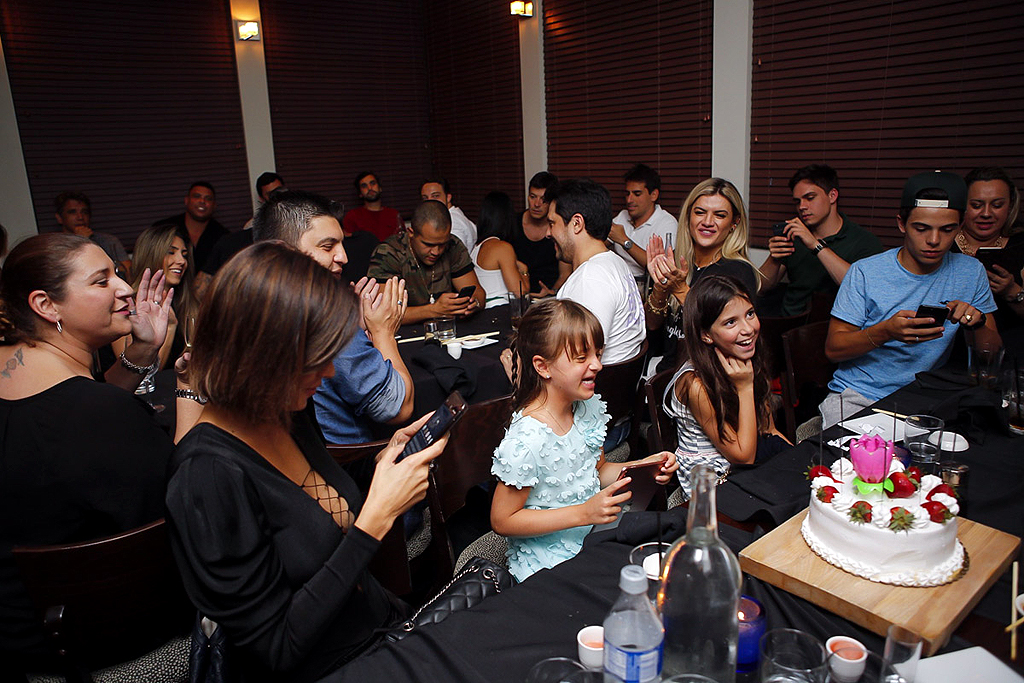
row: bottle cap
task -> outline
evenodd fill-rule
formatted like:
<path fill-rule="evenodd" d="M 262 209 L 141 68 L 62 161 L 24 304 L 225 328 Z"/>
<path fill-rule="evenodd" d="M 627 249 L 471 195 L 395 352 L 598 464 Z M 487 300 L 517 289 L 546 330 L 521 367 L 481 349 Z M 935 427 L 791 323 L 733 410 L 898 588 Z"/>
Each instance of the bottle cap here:
<path fill-rule="evenodd" d="M 621 568 L 619 586 L 622 591 L 631 594 L 637 594 L 646 593 L 648 586 L 648 580 L 642 567 L 635 565 L 627 565 Z"/>

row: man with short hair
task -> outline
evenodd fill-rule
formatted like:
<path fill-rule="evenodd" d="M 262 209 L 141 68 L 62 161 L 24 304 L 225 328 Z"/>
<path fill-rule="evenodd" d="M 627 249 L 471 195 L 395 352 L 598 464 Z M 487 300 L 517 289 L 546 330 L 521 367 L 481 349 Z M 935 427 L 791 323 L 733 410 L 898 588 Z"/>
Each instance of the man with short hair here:
<path fill-rule="evenodd" d="M 960 176 L 953 173 L 938 171 L 914 175 L 905 184 L 896 223 L 904 237 L 903 246 L 861 260 L 851 265 L 840 287 L 832 312 L 825 351 L 828 359 L 839 365 L 828 387 L 832 392 L 821 405 L 825 427 L 839 422 L 841 412 L 848 416 L 913 381 L 917 373 L 938 367 L 946 361 L 958 328 L 965 330 L 967 341 L 977 347 L 998 347 L 999 336 L 991 313 L 996 310 L 984 268 L 975 258 L 949 252 L 966 210 L 967 187 Z M 944 307 L 947 312 L 943 320 L 916 314 L 922 305 Z"/>
<path fill-rule="evenodd" d="M 356 231 L 361 230 L 373 233 L 380 242 L 403 230 L 404 224 L 397 210 L 383 206 L 383 189 L 374 172 L 362 171 L 355 177 L 354 184 L 362 206 L 351 209 L 343 216 L 343 226 L 346 233 L 351 234 Z"/>
<path fill-rule="evenodd" d="M 467 250 L 471 251 L 476 244 L 477 236 L 477 227 L 462 211 L 459 207 L 452 205 L 452 197 L 447 179 L 439 177 L 426 179 L 421 185 L 421 201 L 433 200 L 442 202 L 449 208 L 452 226 L 451 230 L 452 236 L 460 240 Z"/>
<path fill-rule="evenodd" d="M 774 288 L 787 273 L 790 279 L 781 303 L 781 316 L 793 316 L 807 311 L 814 292 L 835 292 L 853 262 L 882 252 L 882 246 L 878 238 L 849 219 L 838 207 L 839 187 L 838 174 L 825 164 L 812 164 L 799 169 L 788 182 L 798 215 L 785 223 L 783 234 L 769 239 L 770 254 L 761 269 L 765 281 L 762 292 Z"/>
<path fill-rule="evenodd" d="M 361 303 L 362 326 L 334 360 L 335 375 L 324 378 L 313 398 L 318 422 L 329 443 L 364 443 L 374 437 L 367 421 L 397 425 L 408 420 L 413 412 L 414 389 L 411 376 L 398 351 L 394 333 L 400 324 L 406 300 L 403 281 L 393 278 L 382 286 L 364 279 L 354 287 Z M 340 279 L 347 258 L 343 244 L 344 234 L 328 199 L 311 193 L 281 190 L 270 195 L 254 216 L 253 235 L 255 241 L 278 239 L 304 252 Z"/>
<path fill-rule="evenodd" d="M 197 181 L 191 184 L 184 199 L 185 212 L 153 223 L 154 226 L 168 224 L 173 224 L 187 232 L 192 248 L 192 254 L 197 272 L 202 270 L 214 246 L 221 237 L 228 234 L 228 230 L 213 217 L 216 205 L 215 192 L 213 185 L 206 181 Z"/>
<path fill-rule="evenodd" d="M 405 279 L 409 298 L 409 308 L 405 313 L 404 324 L 445 316 L 463 316 L 485 306 L 485 293 L 478 280 L 468 251 L 459 240 L 452 237 L 450 213 L 444 203 L 434 200 L 429 200 L 421 203 L 414 212 L 412 226 L 381 243 L 374 251 L 367 274 L 380 282 L 395 275 Z M 475 287 L 471 296 L 459 297 L 456 291 L 469 286 Z"/>
<path fill-rule="evenodd" d="M 656 235 L 662 237 L 675 235 L 679 221 L 658 205 L 661 182 L 660 174 L 652 168 L 642 163 L 634 166 L 624 175 L 626 198 L 626 207 L 613 220 L 609 238 L 610 245 L 614 252 L 622 257 L 634 278 L 642 282 L 646 275 L 647 256 L 646 251 L 650 237 Z"/>
<path fill-rule="evenodd" d="M 521 220 L 521 230 L 515 232 L 512 239 L 512 244 L 518 260 L 526 266 L 530 276 L 530 291 L 536 297 L 544 297 L 554 295 L 571 273 L 571 264 L 562 262 L 557 258 L 553 241 L 548 238 L 548 211 L 549 203 L 545 196 L 547 190 L 558 184 L 558 177 L 546 171 L 535 173 L 528 184 L 527 209 L 523 212 Z"/>
<path fill-rule="evenodd" d="M 57 195 L 55 199 L 55 219 L 64 232 L 88 238 L 103 249 L 113 262 L 122 277 L 126 279 L 130 269 L 130 259 L 121 241 L 115 236 L 93 231 L 90 226 L 91 218 L 91 203 L 87 195 L 81 192 L 65 191 Z"/>
<path fill-rule="evenodd" d="M 623 260 L 607 249 L 605 242 L 611 229 L 612 210 L 609 194 L 604 187 L 588 179 L 568 181 L 548 190 L 550 203 L 548 212 L 549 234 L 554 241 L 558 258 L 572 266 L 572 273 L 557 293 L 558 298 L 570 299 L 589 309 L 602 324 L 605 342 L 602 362 L 606 364 L 616 363 L 635 357 L 639 352 L 646 337 L 644 310 L 636 283 Z"/>

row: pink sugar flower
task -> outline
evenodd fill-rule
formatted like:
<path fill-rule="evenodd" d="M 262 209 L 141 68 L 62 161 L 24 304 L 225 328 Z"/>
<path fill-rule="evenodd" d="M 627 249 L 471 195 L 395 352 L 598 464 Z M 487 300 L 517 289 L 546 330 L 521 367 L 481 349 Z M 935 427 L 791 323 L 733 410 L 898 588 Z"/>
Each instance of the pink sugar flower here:
<path fill-rule="evenodd" d="M 878 483 L 883 481 L 888 474 L 893 456 L 893 444 L 877 435 L 865 435 L 851 442 L 849 446 L 849 452 L 853 467 L 860 479 L 867 483 Z"/>

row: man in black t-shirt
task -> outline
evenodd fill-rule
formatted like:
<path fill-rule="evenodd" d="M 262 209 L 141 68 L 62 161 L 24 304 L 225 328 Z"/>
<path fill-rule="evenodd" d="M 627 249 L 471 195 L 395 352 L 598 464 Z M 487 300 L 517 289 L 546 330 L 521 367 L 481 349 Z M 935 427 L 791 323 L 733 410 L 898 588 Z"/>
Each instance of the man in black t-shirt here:
<path fill-rule="evenodd" d="M 214 246 L 219 239 L 228 233 L 228 230 L 213 217 L 216 204 L 214 187 L 207 181 L 198 181 L 191 184 L 184 199 L 185 212 L 153 223 L 155 225 L 173 224 L 187 232 L 192 246 L 192 253 L 197 271 L 201 271 Z"/>

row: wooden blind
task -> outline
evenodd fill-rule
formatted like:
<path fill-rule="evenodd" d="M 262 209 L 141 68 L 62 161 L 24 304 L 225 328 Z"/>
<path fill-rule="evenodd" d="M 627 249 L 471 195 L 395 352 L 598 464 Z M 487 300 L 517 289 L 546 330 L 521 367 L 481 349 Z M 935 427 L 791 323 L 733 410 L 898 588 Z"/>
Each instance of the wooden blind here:
<path fill-rule="evenodd" d="M 40 231 L 55 230 L 53 199 L 63 190 L 82 190 L 92 199 L 92 228 L 118 236 L 130 250 L 137 235 L 154 221 L 184 211 L 183 201 L 192 180 L 209 180 L 217 189 L 216 217 L 229 228 L 240 228 L 252 213 L 229 11 L 225 0 L 198 0 L 188 3 L 148 3 L 143 6 L 111 0 L 52 0 L 42 3 L 25 0 L 5 0 L 0 6 L 0 28 L 32 196 Z"/>
<path fill-rule="evenodd" d="M 448 179 L 455 203 L 475 222 L 483 196 L 494 189 L 509 193 L 518 206 L 525 198 L 522 138 L 522 116 L 518 19 L 510 15 L 507 2 L 480 2 L 476 0 L 427 0 L 425 4 L 426 55 L 430 93 L 431 137 L 431 158 L 433 170 Z"/>
<path fill-rule="evenodd" d="M 618 208 L 624 207 L 622 175 L 634 164 L 642 161 L 660 172 L 663 184 L 659 204 L 675 216 L 692 186 L 710 175 L 711 157 L 712 4 L 711 0 L 682 0 L 634 3 L 628 6 L 609 0 L 544 0 L 544 44 L 549 168 L 562 178 L 587 176 L 607 186 Z"/>
<path fill-rule="evenodd" d="M 335 2 L 331 0 L 260 0 L 277 170 L 290 188 L 315 191 L 345 202 L 347 209 L 360 205 L 353 183 L 354 174 L 367 169 L 376 172 L 383 188 L 385 205 L 398 209 L 406 220 L 419 200 L 420 179 L 429 171 L 429 114 L 424 57 L 422 5 L 418 0 L 382 0 L 371 3 Z"/>
<path fill-rule="evenodd" d="M 840 207 L 850 218 L 875 232 L 890 247 L 902 243 L 895 221 L 902 185 L 911 174 L 935 168 L 963 173 L 979 165 L 1002 165 L 1019 183 L 1024 177 L 1024 52 L 1021 48 L 1024 18 L 1019 0 L 979 0 L 969 3 L 947 0 L 864 1 L 835 3 L 810 3 L 794 0 L 754 0 L 751 184 L 752 243 L 765 247 L 771 224 L 794 215 L 787 179 L 799 168 L 810 163 L 829 163 L 840 176 Z"/>

